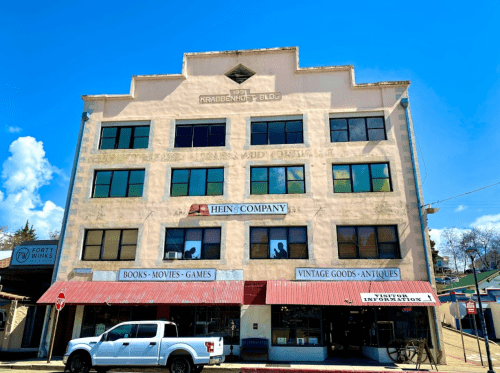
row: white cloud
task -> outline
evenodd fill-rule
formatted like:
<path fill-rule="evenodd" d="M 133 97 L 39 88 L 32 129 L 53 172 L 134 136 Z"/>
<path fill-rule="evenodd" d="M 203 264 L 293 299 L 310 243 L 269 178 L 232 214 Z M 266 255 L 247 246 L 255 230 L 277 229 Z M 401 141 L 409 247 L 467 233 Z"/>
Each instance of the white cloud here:
<path fill-rule="evenodd" d="M 499 229 L 500 231 L 500 214 L 496 214 L 498 215 L 484 215 L 476 219 L 470 226 L 473 227 L 494 228 Z"/>
<path fill-rule="evenodd" d="M 455 212 L 459 212 L 465 210 L 467 207 L 468 206 L 460 205 L 453 211 Z"/>
<path fill-rule="evenodd" d="M 40 187 L 49 184 L 54 173 L 61 174 L 60 170 L 50 164 L 45 155 L 42 142 L 30 136 L 25 136 L 13 141 L 9 148 L 11 155 L 3 164 L 2 176 L 5 193 L 0 190 L 0 215 L 2 219 L 0 225 L 8 225 L 9 229 L 13 230 L 21 228 L 28 221 L 35 228 L 39 239 L 48 239 L 48 232 L 54 230 L 60 230 L 63 213 L 64 209 L 56 205 L 51 201 L 42 201 L 39 192 Z"/>
<path fill-rule="evenodd" d="M 22 131 L 22 128 L 21 128 L 17 126 L 7 126 L 7 131 L 10 133 L 18 133 Z"/>

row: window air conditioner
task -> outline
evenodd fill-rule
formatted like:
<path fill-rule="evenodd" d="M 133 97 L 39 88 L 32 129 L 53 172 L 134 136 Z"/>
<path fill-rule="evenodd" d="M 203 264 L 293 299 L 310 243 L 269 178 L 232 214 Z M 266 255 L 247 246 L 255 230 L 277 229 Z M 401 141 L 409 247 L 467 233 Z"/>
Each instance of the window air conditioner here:
<path fill-rule="evenodd" d="M 165 257 L 165 259 L 181 259 L 182 255 L 181 253 L 177 252 L 166 252 Z"/>

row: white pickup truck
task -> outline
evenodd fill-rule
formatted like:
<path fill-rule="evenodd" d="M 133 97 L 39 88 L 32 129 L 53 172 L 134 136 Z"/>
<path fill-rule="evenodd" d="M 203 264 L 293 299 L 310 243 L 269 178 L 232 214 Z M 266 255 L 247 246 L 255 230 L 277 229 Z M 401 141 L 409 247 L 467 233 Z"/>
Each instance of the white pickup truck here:
<path fill-rule="evenodd" d="M 66 369 L 73 373 L 87 373 L 93 366 L 98 373 L 103 373 L 114 367 L 156 367 L 163 366 L 168 368 L 171 373 L 199 373 L 205 365 L 218 365 L 224 361 L 223 337 L 204 337 L 198 338 L 178 337 L 176 323 L 164 321 L 140 321 L 138 322 L 127 322 L 119 324 L 99 336 L 93 337 L 74 339 L 70 341 L 63 359 Z"/>

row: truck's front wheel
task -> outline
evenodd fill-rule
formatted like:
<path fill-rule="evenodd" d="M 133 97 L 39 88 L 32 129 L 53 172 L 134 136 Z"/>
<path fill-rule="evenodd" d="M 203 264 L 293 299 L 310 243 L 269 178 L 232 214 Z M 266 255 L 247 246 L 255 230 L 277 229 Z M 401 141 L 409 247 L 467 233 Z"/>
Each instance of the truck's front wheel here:
<path fill-rule="evenodd" d="M 172 359 L 169 369 L 170 373 L 191 373 L 192 368 L 191 367 L 191 363 L 186 358 L 181 356 L 177 356 Z"/>
<path fill-rule="evenodd" d="M 77 352 L 71 356 L 68 362 L 68 368 L 70 372 L 71 373 L 87 373 L 90 371 L 91 365 L 90 357 L 86 354 L 81 352 Z"/>

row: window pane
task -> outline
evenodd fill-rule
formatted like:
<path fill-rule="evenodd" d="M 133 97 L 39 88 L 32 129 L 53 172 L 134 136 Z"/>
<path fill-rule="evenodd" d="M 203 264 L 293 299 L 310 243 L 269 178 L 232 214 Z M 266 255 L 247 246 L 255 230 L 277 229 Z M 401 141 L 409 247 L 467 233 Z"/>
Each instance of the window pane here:
<path fill-rule="evenodd" d="M 339 258 L 342 259 L 353 259 L 357 257 L 357 255 L 356 244 L 352 243 L 340 243 L 338 244 L 339 254 Z"/>
<path fill-rule="evenodd" d="M 307 246 L 304 242 L 299 244 L 289 244 L 289 249 L 290 253 L 289 254 L 291 259 L 308 259 Z"/>
<path fill-rule="evenodd" d="M 260 194 L 267 194 L 267 186 L 268 186 L 267 182 L 252 182 L 251 187 L 251 194 L 257 195 Z"/>
<path fill-rule="evenodd" d="M 389 180 L 387 179 L 374 179 L 373 181 L 372 179 L 373 187 L 373 191 L 376 192 L 390 192 L 390 187 Z"/>
<path fill-rule="evenodd" d="M 134 136 L 137 137 L 149 137 L 150 129 L 150 127 L 149 126 L 146 126 L 142 127 L 135 127 Z"/>
<path fill-rule="evenodd" d="M 251 243 L 266 243 L 268 242 L 268 238 L 267 229 L 265 228 L 252 228 L 251 231 Z"/>
<path fill-rule="evenodd" d="M 86 260 L 99 260 L 101 246 L 87 246 L 86 245 L 83 259 Z"/>
<path fill-rule="evenodd" d="M 110 184 L 111 178 L 111 171 L 97 171 L 96 173 L 96 177 L 95 184 Z"/>
<path fill-rule="evenodd" d="M 86 241 L 86 245 L 101 245 L 102 240 L 103 230 L 93 230 L 91 231 L 87 231 Z"/>
<path fill-rule="evenodd" d="M 352 165 L 353 183 L 353 192 L 369 192 L 371 188 L 370 187 L 370 177 L 369 172 L 368 165 Z"/>
<path fill-rule="evenodd" d="M 365 122 L 364 118 L 357 118 L 355 119 L 349 119 L 349 133 L 350 141 L 366 141 L 367 139 L 366 133 Z"/>
<path fill-rule="evenodd" d="M 137 240 L 138 230 L 134 229 L 132 230 L 123 230 L 122 233 L 122 244 L 136 244 L 137 242 Z"/>
<path fill-rule="evenodd" d="M 192 138 L 190 137 L 176 137 L 175 139 L 175 143 L 174 147 L 178 148 L 191 147 L 192 145 Z"/>
<path fill-rule="evenodd" d="M 286 194 L 285 175 L 285 167 L 273 167 L 269 169 L 269 194 Z"/>
<path fill-rule="evenodd" d="M 251 171 L 251 180 L 254 181 L 267 181 L 267 168 L 252 168 Z"/>
<path fill-rule="evenodd" d="M 127 196 L 130 197 L 141 197 L 143 194 L 143 185 L 141 184 L 139 185 L 129 185 L 128 189 L 128 193 Z"/>
<path fill-rule="evenodd" d="M 188 183 L 189 177 L 189 170 L 181 169 L 183 170 L 173 170 L 172 177 L 172 182 L 175 183 Z"/>
<path fill-rule="evenodd" d="M 292 182 L 288 182 L 288 193 L 291 194 L 301 194 L 305 193 L 305 186 L 303 181 L 290 181 Z"/>
<path fill-rule="evenodd" d="M 208 183 L 207 186 L 207 191 L 206 195 L 223 195 L 223 184 L 221 183 Z"/>
<path fill-rule="evenodd" d="M 347 165 L 343 165 L 341 166 L 333 166 L 333 171 L 334 179 L 350 179 L 350 167 Z"/>
<path fill-rule="evenodd" d="M 184 241 L 184 230 L 182 229 L 168 229 L 167 232 L 167 236 L 166 240 L 167 244 L 172 245 L 182 245 Z"/>
<path fill-rule="evenodd" d="M 202 230 L 203 229 L 187 229 L 185 237 L 184 254 L 184 259 L 200 259 L 201 257 Z"/>
<path fill-rule="evenodd" d="M 306 228 L 304 227 L 292 227 L 294 228 L 289 228 L 289 237 L 290 243 L 306 243 L 307 239 Z"/>
<path fill-rule="evenodd" d="M 286 143 L 288 144 L 292 144 L 303 143 L 303 135 L 300 131 L 300 133 L 287 133 L 286 136 Z"/>
<path fill-rule="evenodd" d="M 118 149 L 127 149 L 130 147 L 130 143 L 132 131 L 132 128 L 121 128 L 119 134 Z"/>
<path fill-rule="evenodd" d="M 113 174 L 112 183 L 110 193 L 110 197 L 124 197 L 126 196 L 127 186 L 127 181 L 129 173 L 128 171 L 114 171 Z"/>
<path fill-rule="evenodd" d="M 204 234 L 204 243 L 220 243 L 220 229 L 205 229 Z"/>
<path fill-rule="evenodd" d="M 135 171 L 130 171 L 130 175 L 129 182 L 131 184 L 142 184 L 144 183 L 144 179 L 145 171 L 143 170 L 133 170 Z"/>
<path fill-rule="evenodd" d="M 133 142 L 133 148 L 136 149 L 144 149 L 148 148 L 148 146 L 149 138 L 145 137 L 141 137 L 139 138 L 135 138 Z"/>
<path fill-rule="evenodd" d="M 117 133 L 117 127 L 103 127 L 102 132 L 102 137 L 105 138 L 115 138 Z"/>
<path fill-rule="evenodd" d="M 397 244 L 393 244 L 385 243 L 384 244 L 380 244 L 380 258 L 383 259 L 395 259 L 399 258 Z"/>
<path fill-rule="evenodd" d="M 378 117 L 380 118 L 367 118 L 367 127 L 370 128 L 384 128 L 384 125 L 383 118 Z"/>
<path fill-rule="evenodd" d="M 378 238 L 379 242 L 397 242 L 396 228 L 393 226 L 380 226 L 378 227 L 377 228 Z"/>
<path fill-rule="evenodd" d="M 347 120 L 345 119 L 330 119 L 330 129 L 333 130 L 347 130 Z"/>
<path fill-rule="evenodd" d="M 176 129 L 176 136 L 188 137 L 191 138 L 192 134 L 192 127 L 190 126 L 177 126 Z"/>
<path fill-rule="evenodd" d="M 371 227 L 358 227 L 358 238 L 359 252 L 360 258 L 376 259 L 378 257 L 376 241 L 375 228 Z"/>
<path fill-rule="evenodd" d="M 210 135 L 225 135 L 225 125 L 211 125 L 210 128 Z"/>
<path fill-rule="evenodd" d="M 252 132 L 257 133 L 262 133 L 266 134 L 267 132 L 267 123 L 263 122 L 265 123 L 252 123 Z"/>
<path fill-rule="evenodd" d="M 267 143 L 267 134 L 252 133 L 251 140 L 251 145 L 266 145 Z"/>
<path fill-rule="evenodd" d="M 272 122 L 268 124 L 269 130 L 269 143 L 272 144 L 284 144 L 285 142 L 285 122 Z"/>
<path fill-rule="evenodd" d="M 270 228 L 270 257 L 273 259 L 287 259 L 288 257 L 287 231 L 286 228 Z"/>
<path fill-rule="evenodd" d="M 101 145 L 100 149 L 114 149 L 115 145 L 115 138 L 109 139 L 104 139 L 104 137 L 101 141 Z"/>
<path fill-rule="evenodd" d="M 135 259 L 136 245 L 125 245 L 127 246 L 122 246 L 122 248 L 120 254 L 120 259 L 123 260 L 133 260 Z"/>
<path fill-rule="evenodd" d="M 337 193 L 349 193 L 352 191 L 351 186 L 351 181 L 349 180 L 335 180 L 334 183 L 334 192 Z"/>
<path fill-rule="evenodd" d="M 220 244 L 204 244 L 203 247 L 203 259 L 220 259 Z"/>
<path fill-rule="evenodd" d="M 212 135 L 211 137 L 210 135 L 209 146 L 224 146 L 225 144 L 225 136 L 221 135 L 215 135 L 217 136 Z"/>
<path fill-rule="evenodd" d="M 385 178 L 389 177 L 389 171 L 388 164 L 372 164 L 371 167 L 372 177 L 375 178 Z"/>
<path fill-rule="evenodd" d="M 115 341 L 122 338 L 133 338 L 132 334 L 132 330 L 135 325 L 133 324 L 129 324 L 125 325 L 119 326 L 112 330 L 108 332 L 108 336 L 107 341 Z"/>
<path fill-rule="evenodd" d="M 172 196 L 187 196 L 187 191 L 188 187 L 187 184 L 172 184 Z"/>
<path fill-rule="evenodd" d="M 385 140 L 385 134 L 383 129 L 369 129 L 368 132 L 368 140 L 372 141 L 376 141 Z"/>
<path fill-rule="evenodd" d="M 205 147 L 209 145 L 208 142 L 208 133 L 209 127 L 207 126 L 194 126 L 193 129 L 193 147 Z"/>
<path fill-rule="evenodd" d="M 208 177 L 207 181 L 210 182 L 223 182 L 223 169 L 208 169 Z"/>
<path fill-rule="evenodd" d="M 205 195 L 206 173 L 206 169 L 192 169 L 191 171 L 189 189 L 189 195 L 192 196 L 201 196 Z"/>
<path fill-rule="evenodd" d="M 332 131 L 331 134 L 331 142 L 347 142 L 348 140 L 347 135 L 347 131 Z"/>
<path fill-rule="evenodd" d="M 264 259 L 268 257 L 268 248 L 267 244 L 251 244 L 251 249 L 250 255 L 251 259 Z"/>
<path fill-rule="evenodd" d="M 354 227 L 337 227 L 338 242 L 356 242 L 356 232 Z"/>
<path fill-rule="evenodd" d="M 287 174 L 288 180 L 304 180 L 304 171 L 303 167 L 287 167 Z"/>
<path fill-rule="evenodd" d="M 136 338 L 152 338 L 156 337 L 157 331 L 157 325 L 155 324 L 138 324 L 138 329 Z"/>
<path fill-rule="evenodd" d="M 302 132 L 303 128 L 302 127 L 302 121 L 292 121 L 286 123 L 286 131 L 289 132 Z"/>
<path fill-rule="evenodd" d="M 106 198 L 109 196 L 109 192 L 110 186 L 108 185 L 96 185 L 94 189 L 94 193 L 93 197 L 96 198 Z"/>
<path fill-rule="evenodd" d="M 113 260 L 118 259 L 118 251 L 120 235 L 120 230 L 106 230 L 104 238 L 104 251 L 102 257 L 103 260 Z"/>

